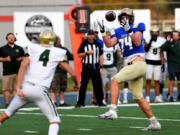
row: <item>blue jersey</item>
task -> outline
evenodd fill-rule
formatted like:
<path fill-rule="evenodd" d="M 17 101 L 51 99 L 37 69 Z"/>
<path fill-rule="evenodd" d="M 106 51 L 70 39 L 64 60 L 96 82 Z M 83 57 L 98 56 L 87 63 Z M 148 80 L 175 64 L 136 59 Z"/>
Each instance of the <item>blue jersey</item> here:
<path fill-rule="evenodd" d="M 141 45 L 139 46 L 135 46 L 135 45 L 132 41 L 129 34 L 121 27 L 116 29 L 115 29 L 113 34 L 113 31 L 111 37 L 116 37 L 118 40 L 120 49 L 121 49 L 123 53 L 123 57 L 127 57 L 133 55 L 137 53 L 144 53 L 143 42 L 143 35 L 142 33 L 142 38 Z M 141 32 L 145 31 L 145 24 L 143 23 L 139 23 L 137 24 L 131 24 L 130 27 L 133 32 L 134 33 L 138 31 L 142 31 Z"/>

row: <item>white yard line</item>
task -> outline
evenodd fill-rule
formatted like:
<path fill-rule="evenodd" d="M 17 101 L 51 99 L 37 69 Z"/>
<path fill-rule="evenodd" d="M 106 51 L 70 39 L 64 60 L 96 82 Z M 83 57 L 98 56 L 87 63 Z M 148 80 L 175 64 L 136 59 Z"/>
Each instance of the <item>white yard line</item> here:
<path fill-rule="evenodd" d="M 60 117 L 74 117 L 89 118 L 95 118 L 98 116 L 92 115 L 82 115 L 68 114 L 59 114 Z M 117 117 L 120 119 L 125 119 L 140 120 L 147 120 L 147 118 L 141 117 L 125 117 L 121 116 L 123 117 Z M 26 115 L 44 115 L 41 113 L 31 113 L 27 112 L 29 113 L 23 112 L 18 112 L 15 114 Z M 180 122 L 180 119 L 157 119 L 160 121 L 167 121 L 176 122 Z"/>
<path fill-rule="evenodd" d="M 180 102 L 167 102 L 165 103 L 150 103 L 151 106 L 156 106 L 171 105 L 180 105 Z M 40 110 L 40 108 L 36 107 L 29 107 L 27 108 L 21 108 L 20 111 L 29 111 Z M 121 104 L 117 106 L 119 107 L 125 107 L 138 106 L 138 105 L 134 103 L 132 104 Z M 70 109 L 74 109 L 76 107 L 72 106 L 68 106 L 70 107 L 57 107 L 57 109 L 68 109 L 66 110 Z M 81 108 L 81 109 L 86 108 L 98 108 L 99 106 L 90 105 L 86 105 L 86 106 Z M 0 112 L 5 111 L 5 109 L 0 109 Z M 101 107 L 101 108 L 105 108 L 109 107 L 109 105 L 105 107 Z"/>

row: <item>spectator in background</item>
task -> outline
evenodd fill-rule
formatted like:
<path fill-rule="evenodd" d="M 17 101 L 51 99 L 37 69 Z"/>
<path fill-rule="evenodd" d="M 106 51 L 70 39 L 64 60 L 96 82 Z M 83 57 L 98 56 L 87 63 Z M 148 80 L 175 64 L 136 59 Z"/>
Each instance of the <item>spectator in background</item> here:
<path fill-rule="evenodd" d="M 167 61 L 168 65 L 169 79 L 170 80 L 168 85 L 169 93 L 168 99 L 170 102 L 174 102 L 173 93 L 173 87 L 175 82 L 175 78 L 177 78 L 177 83 L 178 95 L 177 99 L 180 100 L 180 55 L 179 51 L 180 53 L 180 49 L 179 32 L 177 31 L 173 31 L 172 34 L 172 41 L 171 39 L 171 35 L 168 35 L 167 37 L 167 41 L 161 46 L 161 50 L 167 52 Z"/>
<path fill-rule="evenodd" d="M 85 97 L 87 86 L 90 78 L 91 80 L 92 78 L 92 82 L 94 90 L 97 103 L 100 106 L 106 106 L 102 103 L 103 99 L 103 96 L 102 81 L 100 73 L 102 73 L 103 57 L 103 51 L 100 44 L 99 43 L 95 41 L 94 32 L 94 31 L 90 29 L 88 32 L 87 37 L 87 39 L 82 42 L 78 51 L 78 55 L 81 59 L 82 57 L 82 67 L 81 78 L 81 82 L 78 99 L 77 103 L 75 107 L 77 108 L 85 106 Z"/>
<path fill-rule="evenodd" d="M 8 33 L 6 36 L 7 44 L 1 47 L 0 50 L 0 54 L 1 60 L 3 63 L 3 71 L 2 84 L 2 88 L 4 96 L 5 104 L 5 108 L 7 108 L 9 104 L 10 92 L 11 91 L 13 92 L 13 96 L 17 95 L 16 94 L 16 79 L 17 75 L 21 62 L 22 61 L 24 56 L 24 52 L 23 48 L 15 44 L 16 39 L 13 33 Z"/>
<path fill-rule="evenodd" d="M 147 64 L 146 67 L 146 98 L 147 102 L 150 102 L 150 92 L 152 76 L 154 77 L 155 87 L 155 93 L 156 97 L 155 98 L 155 102 L 162 102 L 162 98 L 159 95 L 160 84 L 159 84 L 161 76 L 161 65 L 164 64 L 163 53 L 160 49 L 161 45 L 165 42 L 164 38 L 159 36 L 159 27 L 155 26 L 151 28 L 151 37 L 149 39 L 145 39 L 147 40 L 147 44 L 146 42 L 144 43 L 145 47 L 146 56 L 145 54 L 146 64 Z"/>
<path fill-rule="evenodd" d="M 59 103 L 59 107 L 60 106 L 68 106 L 68 104 L 64 102 L 64 92 L 66 91 L 67 87 L 67 71 L 66 71 L 58 66 L 57 66 L 53 80 L 51 84 L 50 91 L 51 91 L 51 95 L 52 99 L 56 106 L 58 105 L 57 100 L 57 96 L 56 94 L 58 91 L 60 99 Z M 73 56 L 71 52 L 66 48 L 61 45 L 61 40 L 59 36 L 57 36 L 57 42 L 55 46 L 56 47 L 66 50 L 67 59 L 63 62 L 67 62 L 67 64 L 69 60 L 73 60 Z"/>
<path fill-rule="evenodd" d="M 160 96 L 163 97 L 163 93 L 164 85 L 165 82 L 167 77 L 167 72 L 168 74 L 167 69 L 167 55 L 166 51 L 163 51 L 164 57 L 164 64 L 162 66 L 161 71 L 160 86 Z M 167 37 L 168 36 L 172 36 L 172 28 L 170 27 L 165 27 L 163 30 L 163 35 L 166 41 Z"/>

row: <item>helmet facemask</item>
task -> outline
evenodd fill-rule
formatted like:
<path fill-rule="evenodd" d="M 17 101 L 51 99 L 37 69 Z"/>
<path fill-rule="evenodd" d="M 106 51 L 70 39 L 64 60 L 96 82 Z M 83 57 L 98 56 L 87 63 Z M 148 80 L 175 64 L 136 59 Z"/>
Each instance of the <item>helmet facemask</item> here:
<path fill-rule="evenodd" d="M 128 16 L 129 18 L 129 24 L 133 24 L 134 22 L 134 15 L 133 10 L 128 8 L 123 8 L 125 9 L 122 9 L 118 16 L 118 20 L 121 24 L 123 19 L 122 20 L 122 16 Z M 127 20 L 127 17 L 126 18 Z"/>

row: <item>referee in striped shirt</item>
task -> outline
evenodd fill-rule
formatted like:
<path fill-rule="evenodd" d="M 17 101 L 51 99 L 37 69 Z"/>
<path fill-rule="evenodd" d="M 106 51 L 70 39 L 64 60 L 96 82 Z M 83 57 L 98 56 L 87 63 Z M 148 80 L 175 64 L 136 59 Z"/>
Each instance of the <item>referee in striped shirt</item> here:
<path fill-rule="evenodd" d="M 94 32 L 93 30 L 89 30 L 87 35 L 87 39 L 84 40 L 80 46 L 79 50 L 78 51 L 78 55 L 81 59 L 82 57 L 82 67 L 81 80 L 81 84 L 78 99 L 77 103 L 75 107 L 77 108 L 85 106 L 85 101 L 86 91 L 89 80 L 90 79 L 92 79 L 92 82 L 96 98 L 97 104 L 100 106 L 105 106 L 102 101 L 103 101 L 103 92 L 101 75 L 102 71 L 103 59 L 103 51 L 101 46 L 100 43 L 99 43 L 95 41 Z"/>

